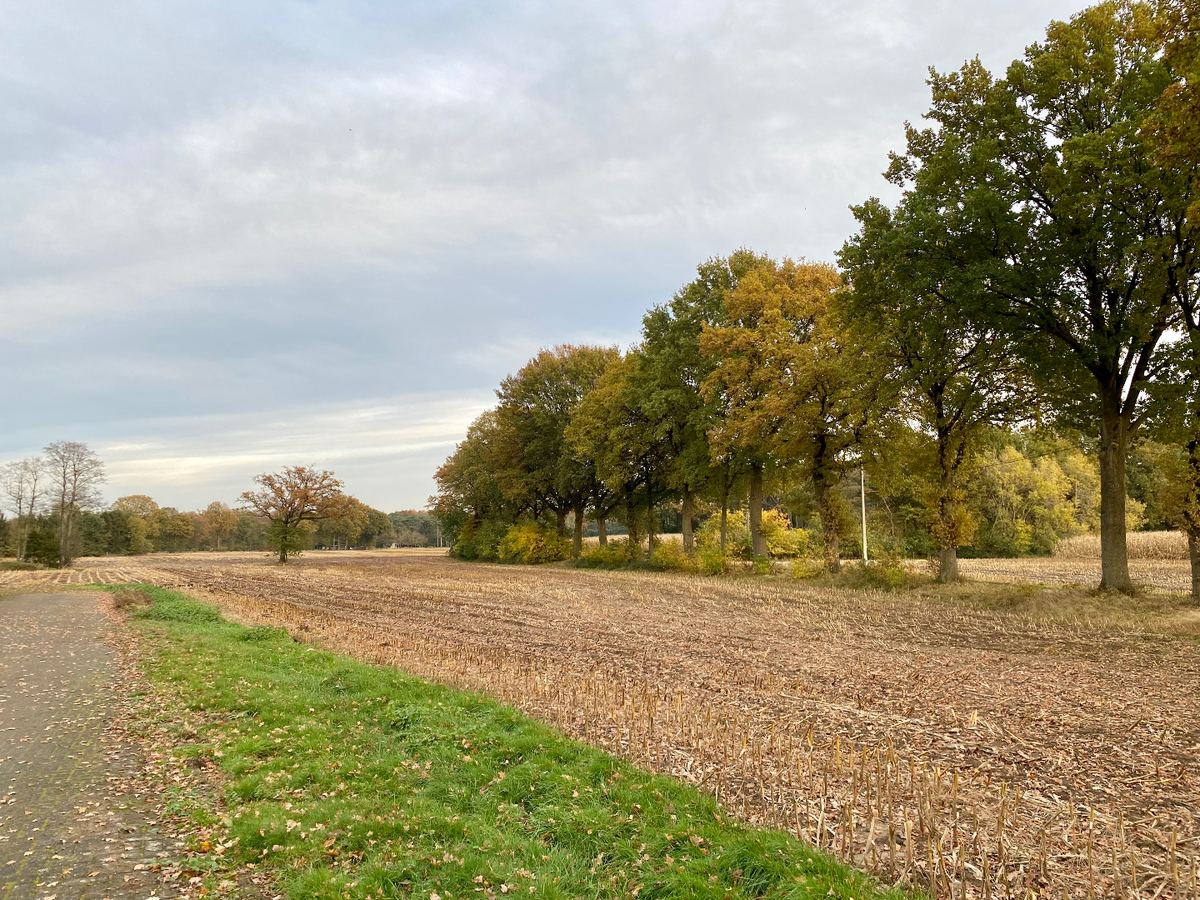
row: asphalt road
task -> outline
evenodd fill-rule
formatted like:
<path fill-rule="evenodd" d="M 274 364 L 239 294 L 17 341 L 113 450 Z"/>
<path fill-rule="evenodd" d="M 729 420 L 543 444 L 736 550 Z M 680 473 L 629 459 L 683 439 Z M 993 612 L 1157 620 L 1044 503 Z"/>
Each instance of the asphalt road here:
<path fill-rule="evenodd" d="M 138 750 L 107 726 L 119 710 L 116 655 L 104 639 L 110 624 L 92 592 L 0 597 L 0 900 L 123 900 L 178 896 L 159 880 L 158 870 L 178 847 L 159 825 L 152 805 L 129 788 L 130 779 L 142 768 Z"/>

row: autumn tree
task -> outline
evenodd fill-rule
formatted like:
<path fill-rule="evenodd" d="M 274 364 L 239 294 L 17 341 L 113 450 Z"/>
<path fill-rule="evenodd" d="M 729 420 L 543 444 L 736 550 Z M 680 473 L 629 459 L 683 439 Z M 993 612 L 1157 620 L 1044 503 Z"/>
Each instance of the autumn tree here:
<path fill-rule="evenodd" d="M 38 456 L 8 464 L 0 469 L 0 487 L 7 501 L 7 506 L 15 515 L 13 526 L 16 558 L 24 561 L 27 539 L 35 517 L 45 498 L 47 487 L 45 472 L 45 461 Z"/>
<path fill-rule="evenodd" d="M 287 562 L 288 554 L 301 548 L 302 529 L 314 523 L 342 515 L 350 499 L 341 490 L 343 483 L 331 472 L 310 466 L 291 466 L 277 473 L 263 473 L 254 478 L 259 490 L 243 492 L 240 496 L 245 508 L 271 521 L 271 543 L 281 563 Z"/>
<path fill-rule="evenodd" d="M 456 446 L 455 451 L 435 473 L 436 492 L 429 502 L 432 511 L 446 532 L 452 545 L 462 536 L 470 537 L 485 521 L 514 521 L 520 508 L 506 496 L 497 473 L 501 465 L 502 448 L 512 443 L 503 436 L 503 428 L 494 409 L 480 415 L 471 425 L 464 440 Z"/>
<path fill-rule="evenodd" d="M 75 524 L 80 512 L 95 507 L 100 501 L 99 487 L 105 480 L 103 461 L 83 442 L 57 441 L 44 448 L 46 470 L 49 486 L 49 497 L 53 504 L 52 511 L 57 520 L 59 548 L 59 565 L 64 568 L 71 563 L 75 549 Z"/>
<path fill-rule="evenodd" d="M 509 451 L 496 476 L 509 499 L 528 506 L 536 519 L 543 508 L 554 513 L 560 535 L 565 534 L 566 515 L 573 512 L 575 520 L 573 554 L 580 555 L 584 515 L 598 483 L 589 460 L 577 456 L 565 437 L 574 410 L 618 351 L 614 348 L 564 345 L 540 352 L 515 374 L 505 378 L 498 390 L 497 419 Z"/>
<path fill-rule="evenodd" d="M 980 324 L 1002 328 L 1018 340 L 1022 358 L 1052 398 L 1062 416 L 1096 429 L 1101 473 L 1102 587 L 1132 592 L 1125 541 L 1125 468 L 1128 445 L 1146 413 L 1145 392 L 1161 370 L 1160 342 L 1179 317 L 1173 287 L 1195 263 L 1195 237 L 1188 223 L 1190 180 L 1154 165 L 1151 143 L 1143 130 L 1172 77 L 1150 4 L 1117 0 L 1097 5 L 1048 28 L 1046 42 L 1033 45 L 997 79 L 976 60 L 949 75 L 932 72 L 931 128 L 908 128 L 907 153 L 895 157 L 888 177 L 908 192 L 922 251 L 960 269 L 963 310 Z"/>
<path fill-rule="evenodd" d="M 220 501 L 214 501 L 200 514 L 201 528 L 205 540 L 210 541 L 216 551 L 220 551 L 223 543 L 233 536 L 237 529 L 238 523 L 238 516 L 236 511 Z"/>
<path fill-rule="evenodd" d="M 726 299 L 728 325 L 704 330 L 702 346 L 718 363 L 705 385 L 707 395 L 723 394 L 729 410 L 709 433 L 715 448 L 738 447 L 749 455 L 751 478 L 749 517 L 754 552 L 757 557 L 767 553 L 762 514 L 764 476 L 773 468 L 791 467 L 811 485 L 822 527 L 827 563 L 832 572 L 840 568 L 839 544 L 843 509 L 838 487 L 849 461 L 848 452 L 859 443 L 878 403 L 882 381 L 865 348 L 853 345 L 836 312 L 836 297 L 842 278 L 832 265 L 786 261 L 765 263 L 743 277 Z"/>
<path fill-rule="evenodd" d="M 344 505 L 337 517 L 324 519 L 318 527 L 316 535 L 317 545 L 329 548 L 331 544 L 333 549 L 348 549 L 355 545 L 370 522 L 368 506 L 355 498 L 346 498 Z"/>
<path fill-rule="evenodd" d="M 682 539 L 685 552 L 693 552 L 693 524 L 696 496 L 707 491 L 720 494 L 724 522 L 732 483 L 729 472 L 733 461 L 727 453 L 714 459 L 707 433 L 722 416 L 721 396 L 705 396 L 701 390 L 717 363 L 700 350 L 703 328 L 724 325 L 727 314 L 725 299 L 745 274 L 766 263 L 768 258 L 742 248 L 726 258 L 712 258 L 697 267 L 697 277 L 678 291 L 669 303 L 651 309 L 643 318 L 639 393 L 646 415 L 655 421 L 656 436 L 670 450 L 669 481 L 680 497 L 682 508 Z"/>
<path fill-rule="evenodd" d="M 909 206 L 924 199 L 916 195 L 901 203 L 894 214 L 876 199 L 852 208 L 861 230 L 844 245 L 839 258 L 854 289 L 845 293 L 847 322 L 860 332 L 860 342 L 873 344 L 877 358 L 900 389 L 905 413 L 934 441 L 934 480 L 926 494 L 932 534 L 940 551 L 939 582 L 958 579 L 957 548 L 972 544 L 976 524 L 968 509 L 961 474 L 977 450 L 981 435 L 989 428 L 1030 417 L 1036 397 L 1009 333 L 993 323 L 977 322 L 965 315 L 961 291 L 973 289 L 960 281 L 958 269 L 941 258 L 921 253 L 920 237 L 907 224 L 922 214 Z"/>
<path fill-rule="evenodd" d="M 648 547 L 653 552 L 655 539 L 655 505 L 671 492 L 667 466 L 670 456 L 670 448 L 660 422 L 647 403 L 646 387 L 650 380 L 647 376 L 645 358 L 637 347 L 626 354 L 612 356 L 601 376 L 579 403 L 566 434 L 576 456 L 594 461 L 596 477 L 624 508 L 630 551 L 635 553 L 640 545 L 638 514 L 640 506 L 646 509 Z"/>

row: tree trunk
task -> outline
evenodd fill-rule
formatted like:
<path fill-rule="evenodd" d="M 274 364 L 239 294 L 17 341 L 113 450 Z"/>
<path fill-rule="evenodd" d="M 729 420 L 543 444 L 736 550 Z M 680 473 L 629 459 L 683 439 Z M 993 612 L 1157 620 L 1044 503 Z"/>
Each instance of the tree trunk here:
<path fill-rule="evenodd" d="M 690 488 L 685 484 L 683 489 L 682 506 L 682 542 L 684 553 L 690 556 L 694 553 L 694 545 L 692 524 L 693 512 L 693 497 Z"/>
<path fill-rule="evenodd" d="M 559 537 L 566 537 L 566 517 L 567 511 L 562 508 L 556 510 L 556 529 Z"/>
<path fill-rule="evenodd" d="M 959 576 L 957 552 L 957 548 L 953 547 L 943 547 L 940 552 L 940 560 L 938 581 L 943 584 L 958 580 Z"/>
<path fill-rule="evenodd" d="M 938 503 L 938 532 L 937 537 L 940 547 L 940 558 L 938 582 L 944 584 L 959 580 L 957 552 L 958 538 L 953 506 L 954 496 L 954 473 L 950 460 L 949 440 L 947 435 L 939 434 L 939 463 L 941 467 L 941 482 Z"/>
<path fill-rule="evenodd" d="M 647 487 L 647 544 L 648 554 L 652 555 L 655 549 L 655 511 L 652 490 L 648 480 Z"/>
<path fill-rule="evenodd" d="M 723 473 L 722 496 L 722 503 L 720 523 L 720 546 L 721 556 L 725 557 L 727 549 L 727 539 L 729 486 L 728 469 Z"/>
<path fill-rule="evenodd" d="M 606 523 L 606 517 L 602 516 L 597 517 L 598 539 L 598 544 L 602 547 L 606 547 L 608 542 L 607 538 Z"/>
<path fill-rule="evenodd" d="M 827 569 L 832 574 L 837 574 L 841 571 L 839 526 L 835 493 L 836 485 L 830 483 L 830 474 L 822 465 L 814 465 L 812 480 L 814 492 L 817 499 L 818 515 L 822 528 Z"/>
<path fill-rule="evenodd" d="M 1125 475 L 1127 440 L 1126 422 L 1120 411 L 1121 398 L 1113 392 L 1107 390 L 1102 399 L 1102 408 L 1099 459 L 1101 490 L 1101 590 L 1117 590 L 1128 595 L 1134 593 L 1134 586 L 1129 573 L 1126 538 L 1126 492 Z"/>
<path fill-rule="evenodd" d="M 1188 537 L 1188 545 L 1191 569 L 1192 599 L 1194 603 L 1200 603 L 1200 536 L 1189 532 Z"/>
<path fill-rule="evenodd" d="M 761 464 L 755 463 L 751 467 L 751 479 L 749 501 L 749 527 L 751 532 L 753 556 L 757 558 L 767 556 L 767 547 L 762 525 L 763 473 Z"/>
<path fill-rule="evenodd" d="M 582 550 L 584 519 L 584 511 L 582 503 L 576 505 L 574 512 L 574 530 L 572 554 L 573 558 L 577 559 L 581 556 Z"/>
<path fill-rule="evenodd" d="M 640 541 L 636 513 L 636 503 L 631 491 L 625 499 L 628 549 L 632 559 L 640 554 Z"/>

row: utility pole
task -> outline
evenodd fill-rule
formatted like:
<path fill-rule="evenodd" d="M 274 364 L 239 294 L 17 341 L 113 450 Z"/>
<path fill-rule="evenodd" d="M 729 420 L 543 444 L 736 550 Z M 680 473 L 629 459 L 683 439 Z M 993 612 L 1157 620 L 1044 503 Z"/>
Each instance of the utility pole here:
<path fill-rule="evenodd" d="M 864 564 L 868 563 L 867 532 L 865 498 L 865 468 L 860 465 L 860 494 L 861 516 L 862 538 L 862 557 Z"/>

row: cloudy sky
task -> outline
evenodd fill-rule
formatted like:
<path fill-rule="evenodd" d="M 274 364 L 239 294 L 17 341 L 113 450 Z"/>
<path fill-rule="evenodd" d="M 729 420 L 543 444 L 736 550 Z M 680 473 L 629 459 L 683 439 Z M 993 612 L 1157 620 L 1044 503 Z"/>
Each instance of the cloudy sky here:
<path fill-rule="evenodd" d="M 145 0 L 0 2 L 0 461 L 22 458 L 55 439 L 86 440 L 108 463 L 107 499 L 138 492 L 183 509 L 234 499 L 255 473 L 294 463 L 317 463 L 344 476 L 349 491 L 383 510 L 424 506 L 436 469 L 502 378 L 542 346 L 566 342 L 630 343 L 646 307 L 668 299 L 703 259 L 744 245 L 773 254 L 829 259 L 853 228 L 847 205 L 891 193 L 879 173 L 927 104 L 926 68 L 953 68 L 977 54 L 995 70 L 1079 6 L 1057 0 L 898 0 L 590 3 Z"/>

